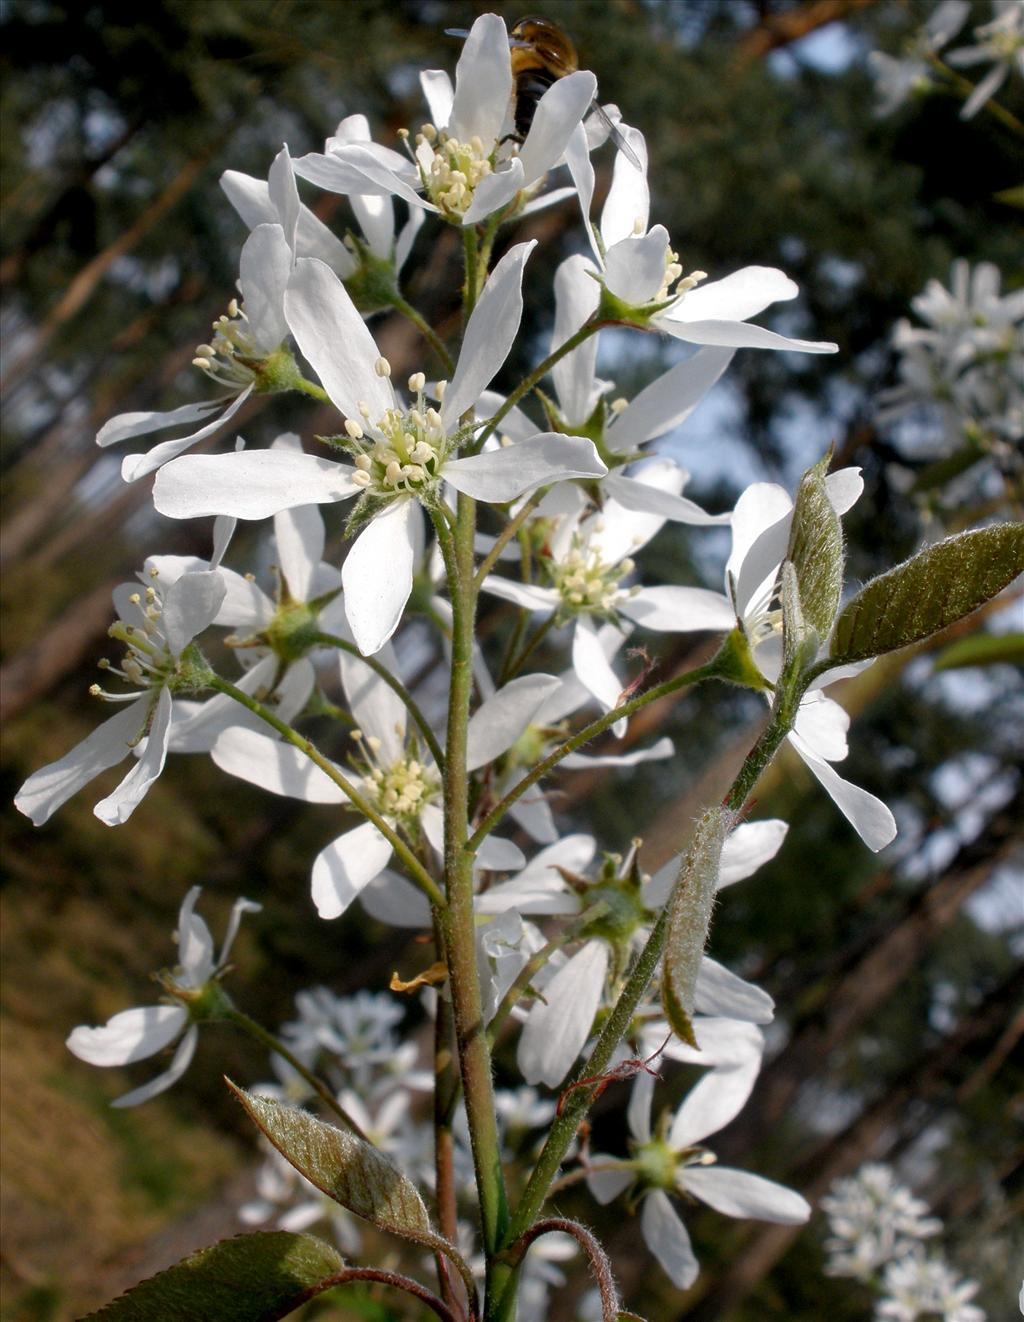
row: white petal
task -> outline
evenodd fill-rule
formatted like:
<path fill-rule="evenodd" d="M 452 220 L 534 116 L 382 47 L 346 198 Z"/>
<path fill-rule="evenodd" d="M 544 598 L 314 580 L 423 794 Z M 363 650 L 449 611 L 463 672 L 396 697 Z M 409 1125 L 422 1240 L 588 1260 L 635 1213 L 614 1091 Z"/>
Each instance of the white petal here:
<path fill-rule="evenodd" d="M 880 800 L 868 792 L 844 780 L 797 735 L 791 732 L 787 739 L 868 847 L 877 852 L 890 843 L 897 833 L 896 822 L 889 808 Z"/>
<path fill-rule="evenodd" d="M 590 154 L 590 148 L 585 127 L 581 123 L 573 131 L 565 150 L 564 159 L 579 198 L 582 217 L 595 259 L 601 260 L 602 249 L 598 242 L 590 217 L 595 185 L 595 173 Z"/>
<path fill-rule="evenodd" d="M 417 503 L 410 499 L 399 499 L 362 529 L 341 566 L 346 615 L 356 643 L 363 655 L 373 655 L 389 640 L 399 623 L 412 588 L 418 528 L 422 517 Z"/>
<path fill-rule="evenodd" d="M 161 625 L 173 656 L 178 657 L 187 645 L 214 621 L 226 596 L 226 585 L 219 571 L 185 574 L 169 586 L 162 599 Z"/>
<path fill-rule="evenodd" d="M 278 349 L 289 333 L 284 314 L 284 297 L 292 267 L 292 250 L 280 225 L 268 224 L 259 226 L 251 232 L 243 247 L 240 260 L 239 285 L 249 326 L 257 344 L 264 352 L 270 353 Z"/>
<path fill-rule="evenodd" d="M 462 217 L 462 224 L 466 226 L 479 223 L 496 210 L 506 205 L 525 185 L 523 166 L 519 157 L 514 157 L 494 173 L 482 179 L 475 189 L 472 203 Z"/>
<path fill-rule="evenodd" d="M 830 502 L 837 514 L 842 515 L 850 509 L 864 490 L 864 481 L 859 468 L 848 467 L 829 474 L 825 478 L 825 483 Z"/>
<path fill-rule="evenodd" d="M 266 728 L 260 719 L 226 694 L 218 694 L 202 702 L 175 701 L 173 707 L 168 752 L 209 752 L 220 733 L 231 726 L 242 725 L 262 731 Z M 272 682 L 277 671 L 277 658 L 269 653 L 240 678 L 235 686 L 250 696 L 261 691 Z"/>
<path fill-rule="evenodd" d="M 443 858 L 445 845 L 444 828 L 444 816 L 442 808 L 438 804 L 428 803 L 421 810 L 419 816 L 420 824 L 429 843 L 439 856 Z"/>
<path fill-rule="evenodd" d="M 443 70 L 423 70 L 420 74 L 420 83 L 430 114 L 430 122 L 440 129 L 446 128 L 449 123 L 454 102 L 454 90 L 448 73 Z"/>
<path fill-rule="evenodd" d="M 555 317 L 551 345 L 552 351 L 556 350 L 581 328 L 596 309 L 600 298 L 600 286 L 593 277 L 594 265 L 586 258 L 576 253 L 561 263 L 555 274 Z M 593 334 L 589 339 L 558 362 L 552 370 L 552 376 L 562 415 L 571 426 L 580 426 L 587 421 L 597 402 L 595 373 L 599 336 Z"/>
<path fill-rule="evenodd" d="M 471 717 L 468 730 L 467 764 L 468 770 L 475 770 L 492 761 L 506 751 L 525 730 L 542 704 L 561 683 L 555 676 L 534 674 L 520 677 L 512 681 L 483 703 Z"/>
<path fill-rule="evenodd" d="M 840 705 L 819 690 L 813 690 L 806 693 L 800 704 L 794 721 L 793 730 L 803 745 L 820 758 L 829 762 L 842 761 L 848 754 L 847 734 L 850 724 L 850 716 Z"/>
<path fill-rule="evenodd" d="M 221 626 L 244 629 L 250 632 L 258 632 L 269 624 L 275 612 L 275 605 L 254 581 L 230 569 L 218 566 L 218 572 L 225 589 L 225 595 L 213 623 Z M 158 560 L 154 558 L 160 571 L 162 580 L 164 575 Z"/>
<path fill-rule="evenodd" d="M 214 946 L 213 939 L 204 920 L 193 911 L 201 892 L 201 886 L 192 886 L 186 895 L 179 910 L 177 935 L 179 964 L 186 974 L 192 987 L 202 986 L 214 970 Z"/>
<path fill-rule="evenodd" d="M 645 628 L 657 631 L 679 632 L 701 630 L 723 631 L 733 628 L 736 622 L 734 610 L 722 594 L 703 589 L 670 585 L 662 587 L 644 588 L 634 595 L 623 598 L 617 605 L 620 612 Z"/>
<path fill-rule="evenodd" d="M 586 1178 L 588 1188 L 597 1201 L 603 1205 L 611 1202 L 633 1182 L 634 1174 L 633 1170 L 620 1168 L 604 1170 L 591 1169 Z M 612 1160 L 603 1154 L 593 1153 L 590 1161 L 596 1166 Z"/>
<path fill-rule="evenodd" d="M 808 1203 L 796 1192 L 764 1178 L 726 1167 L 686 1167 L 681 1177 L 685 1188 L 717 1211 L 733 1217 L 758 1219 L 784 1224 L 801 1224 L 808 1219 L 811 1209 Z"/>
<path fill-rule="evenodd" d="M 672 1149 L 679 1150 L 698 1143 L 709 1135 L 718 1132 L 734 1119 L 744 1107 L 752 1091 L 760 1070 L 761 1061 L 759 1054 L 742 1065 L 712 1068 L 706 1072 L 684 1099 L 673 1121 L 668 1140 Z"/>
<path fill-rule="evenodd" d="M 424 895 L 401 876 L 385 870 L 361 891 L 360 900 L 365 911 L 379 921 L 392 926 L 425 929 L 431 927 L 431 913 L 429 904 Z"/>
<path fill-rule="evenodd" d="M 230 421 L 250 396 L 254 387 L 250 384 L 239 393 L 218 416 L 195 432 L 185 437 L 162 442 L 144 454 L 125 456 L 121 466 L 121 477 L 126 482 L 133 482 L 153 472 L 191 447 L 215 433 Z"/>
<path fill-rule="evenodd" d="M 604 478 L 602 485 L 608 496 L 626 510 L 657 515 L 661 518 L 697 526 L 717 526 L 729 523 L 731 516 L 729 512 L 718 515 L 712 515 L 687 498 L 622 475 L 618 472 L 612 472 Z"/>
<path fill-rule="evenodd" d="M 745 347 L 813 353 L 836 353 L 839 346 L 832 342 L 813 342 L 784 336 L 752 323 L 733 321 L 682 321 L 672 318 L 668 312 L 656 315 L 651 324 L 678 339 L 692 343 L 737 348 Z"/>
<path fill-rule="evenodd" d="M 293 161 L 295 173 L 326 190 L 346 195 L 398 195 L 411 206 L 436 211 L 436 207 L 422 199 L 415 190 L 419 180 L 415 169 L 409 161 L 373 143 L 367 147 L 355 146 L 342 147 L 328 154 L 310 153 Z"/>
<path fill-rule="evenodd" d="M 657 760 L 665 760 L 674 754 L 674 746 L 671 739 L 664 737 L 648 747 L 621 754 L 591 755 L 576 753 L 570 754 L 562 759 L 562 766 L 568 769 L 584 769 L 602 767 L 630 767 Z"/>
<path fill-rule="evenodd" d="M 495 14 L 484 14 L 474 22 L 457 63 L 454 98 L 448 127 L 451 136 L 467 143 L 475 134 L 481 138 L 487 151 L 500 137 L 512 92 L 512 76 L 508 35 L 504 22 Z"/>
<path fill-rule="evenodd" d="M 345 279 L 355 270 L 355 261 L 342 242 L 305 205 L 301 205 L 295 239 L 295 255 L 299 257 L 313 257 L 322 259 Z M 276 223 L 279 219 L 276 209 L 270 200 L 269 183 L 237 171 L 229 170 L 223 173 L 220 180 L 221 186 L 243 221 L 251 230 L 264 223 Z"/>
<path fill-rule="evenodd" d="M 351 712 L 358 728 L 368 737 L 381 739 L 380 762 L 389 766 L 402 755 L 404 748 L 407 712 L 404 704 L 391 687 L 361 659 L 341 651 L 338 656 L 342 681 Z M 397 673 L 397 660 L 390 646 L 385 645 L 378 657 L 382 664 L 393 674 Z"/>
<path fill-rule="evenodd" d="M 641 305 L 649 302 L 656 297 L 664 281 L 668 248 L 668 234 L 663 226 L 658 225 L 645 235 L 626 238 L 614 245 L 607 253 L 605 259 L 605 284 L 610 292 L 628 304 Z"/>
<path fill-rule="evenodd" d="M 768 819 L 761 821 L 743 823 L 736 827 L 726 840 L 721 854 L 718 889 L 725 887 L 748 877 L 773 858 L 780 849 L 788 831 L 788 823 L 777 819 Z"/>
<path fill-rule="evenodd" d="M 251 520 L 264 519 L 290 507 L 346 500 L 362 490 L 350 478 L 354 470 L 338 463 L 304 454 L 270 450 L 227 454 L 186 456 L 160 470 L 154 485 L 153 501 L 158 511 L 171 518 L 191 518 L 220 513 Z"/>
<path fill-rule="evenodd" d="M 268 174 L 268 191 L 269 197 L 290 249 L 294 251 L 296 240 L 296 232 L 300 208 L 300 203 L 289 151 L 286 143 L 275 157 Z"/>
<path fill-rule="evenodd" d="M 43 825 L 62 804 L 103 771 L 123 760 L 143 732 L 151 702 L 149 695 L 144 695 L 107 720 L 59 760 L 40 769 L 28 778 L 15 798 L 15 806 L 38 826 Z"/>
<path fill-rule="evenodd" d="M 398 234 L 395 244 L 394 257 L 394 262 L 396 274 L 400 274 L 412 250 L 416 236 L 425 220 L 425 212 L 419 207 L 410 207 L 408 217 Z"/>
<path fill-rule="evenodd" d="M 443 476 L 458 490 L 477 499 L 498 503 L 507 502 L 538 487 L 575 477 L 599 477 L 608 471 L 588 438 L 551 433 L 541 433 L 529 439 L 494 451 L 485 452 L 446 463 Z"/>
<path fill-rule="evenodd" d="M 141 1104 L 168 1089 L 185 1073 L 193 1057 L 198 1039 L 198 1027 L 193 1023 L 187 1030 L 174 1054 L 169 1068 L 146 1084 L 112 1101 L 111 1106 L 117 1108 L 124 1108 Z"/>
<path fill-rule="evenodd" d="M 574 669 L 581 683 L 597 700 L 606 711 L 611 711 L 618 705 L 623 686 L 611 666 L 598 636 L 586 620 L 580 617 L 576 624 L 573 638 L 572 661 Z M 626 720 L 617 721 L 613 729 L 614 736 L 620 739 L 625 732 Z"/>
<path fill-rule="evenodd" d="M 278 564 L 292 599 L 297 602 L 309 601 L 319 590 L 318 579 L 325 543 L 325 530 L 322 516 L 315 505 L 289 508 L 275 515 L 274 525 Z"/>
<path fill-rule="evenodd" d="M 632 449 L 666 433 L 684 422 L 727 368 L 733 356 L 732 350 L 714 347 L 704 347 L 659 377 L 636 396 L 622 413 L 615 417 L 608 428 L 607 441 L 611 447 L 623 450 Z"/>
<path fill-rule="evenodd" d="M 687 1289 L 696 1279 L 699 1272 L 699 1265 L 693 1253 L 688 1233 L 663 1190 L 655 1189 L 644 1196 L 641 1218 L 642 1231 L 645 1242 L 675 1286 L 680 1289 Z"/>
<path fill-rule="evenodd" d="M 557 607 L 561 597 L 556 590 L 505 579 L 499 576 L 489 575 L 481 585 L 481 589 L 532 611 L 553 612 Z"/>
<path fill-rule="evenodd" d="M 638 1143 L 648 1143 L 652 1137 L 651 1125 L 651 1111 L 656 1077 L 645 1070 L 641 1070 L 634 1080 L 627 1109 L 627 1121 L 630 1134 Z"/>
<path fill-rule="evenodd" d="M 563 154 L 573 132 L 591 105 L 596 95 L 596 78 L 588 71 L 578 71 L 556 81 L 543 95 L 537 105 L 531 126 L 518 156 L 524 172 L 524 183 L 528 185 L 536 181 L 557 163 Z"/>
<path fill-rule="evenodd" d="M 528 792 L 510 808 L 510 814 L 518 826 L 537 843 L 544 844 L 553 843 L 558 837 L 558 833 L 551 810 L 542 793 L 532 794 Z"/>
<path fill-rule="evenodd" d="M 520 876 L 490 888 L 476 898 L 474 905 L 475 911 L 484 914 L 497 914 L 512 910 L 521 914 L 571 915 L 580 912 L 580 901 L 558 874 L 552 871 L 549 876 Z"/>
<path fill-rule="evenodd" d="M 484 870 L 507 872 L 522 868 L 526 860 L 520 848 L 511 841 L 499 837 L 487 836 L 476 852 L 476 866 Z"/>
<path fill-rule="evenodd" d="M 180 1005 L 156 1005 L 125 1010 L 114 1015 L 105 1025 L 98 1027 L 81 1026 L 74 1029 L 66 1041 L 67 1048 L 78 1058 L 95 1066 L 120 1066 L 144 1059 L 163 1049 L 178 1036 L 188 1021 L 187 1011 Z"/>
<path fill-rule="evenodd" d="M 387 378 L 377 376 L 374 367 L 381 354 L 360 313 L 356 309 L 342 282 L 327 265 L 314 259 L 302 259 L 296 262 L 284 300 L 288 324 L 303 354 L 312 366 L 333 403 L 347 418 L 360 420 L 359 404 L 364 401 L 368 406 L 371 420 L 375 421 L 394 405 L 394 393 Z"/>
<path fill-rule="evenodd" d="M 96 435 L 96 444 L 105 447 L 133 437 L 144 435 L 169 427 L 187 426 L 223 409 L 230 398 L 189 404 L 173 410 L 161 412 L 146 411 L 120 414 L 108 420 Z"/>
<path fill-rule="evenodd" d="M 795 298 L 799 291 L 798 286 L 780 270 L 752 265 L 716 281 L 704 282 L 688 292 L 671 310 L 672 318 L 681 321 L 715 320 L 720 321 L 745 321 L 775 302 Z"/>
<path fill-rule="evenodd" d="M 153 714 L 144 750 L 129 773 L 114 791 L 95 805 L 94 814 L 108 826 L 120 825 L 127 821 L 162 771 L 166 758 L 172 709 L 172 699 L 169 691 L 165 687 L 160 693 Z"/>
<path fill-rule="evenodd" d="M 220 953 L 216 964 L 220 968 L 226 965 L 230 952 L 239 929 L 242 916 L 246 913 L 256 913 L 262 911 L 262 904 L 240 896 L 234 903 L 231 910 Z"/>
<path fill-rule="evenodd" d="M 543 1082 L 552 1088 L 559 1084 L 576 1059 L 589 1037 L 603 991 L 608 964 L 608 947 L 601 941 L 590 941 L 566 963 L 544 987 L 545 1003 L 538 1001 L 532 1007 L 520 1039 L 517 1056 L 519 1067 L 528 1084 Z"/>
<path fill-rule="evenodd" d="M 369 882 L 383 871 L 392 854 L 392 847 L 372 822 L 364 822 L 359 826 L 335 839 L 317 857 L 312 868 L 312 897 L 320 918 L 333 919 L 341 915 Z"/>
<path fill-rule="evenodd" d="M 770 573 L 774 573 L 785 552 L 788 536 L 788 523 L 782 524 L 792 512 L 793 502 L 788 492 L 781 486 L 771 483 L 756 483 L 747 487 L 740 496 L 733 511 L 732 522 L 732 546 L 726 569 L 727 578 L 739 579 L 751 549 L 768 529 L 778 528 L 780 540 L 777 559 L 774 550 L 759 556 L 756 564 L 748 565 L 746 576 L 747 586 L 739 596 L 738 604 L 741 609 L 745 608 L 750 592 Z"/>
<path fill-rule="evenodd" d="M 703 956 L 698 973 L 696 989 L 695 1008 L 701 1014 L 745 1020 L 757 1024 L 770 1023 L 774 1016 L 774 1003 L 771 997 L 759 987 L 741 978 L 708 956 Z"/>
<path fill-rule="evenodd" d="M 446 390 L 440 417 L 447 431 L 454 430 L 462 413 L 472 408 L 504 362 L 519 329 L 523 306 L 521 287 L 525 263 L 536 244 L 535 240 L 515 245 L 503 256 L 489 276 L 467 325 L 456 371 Z"/>
<path fill-rule="evenodd" d="M 745 1068 L 760 1063 L 764 1053 L 764 1035 L 757 1026 L 749 1022 L 720 1017 L 695 1015 L 693 1025 L 698 1047 L 692 1047 L 673 1037 L 665 1046 L 665 1055 L 670 1059 L 706 1067 Z M 656 1046 L 664 1042 L 663 1026 L 667 1031 L 667 1025 L 651 1024 L 647 1029 Z"/>
<path fill-rule="evenodd" d="M 266 735 L 239 727 L 232 727 L 219 736 L 211 752 L 212 759 L 221 770 L 273 793 L 307 802 L 333 804 L 347 801 L 347 796 L 326 774 L 295 748 Z"/>
<path fill-rule="evenodd" d="M 644 135 L 636 129 L 628 126 L 621 126 L 619 132 L 631 147 L 641 164 L 639 170 L 624 152 L 618 151 L 615 158 L 612 183 L 602 211 L 600 228 L 605 247 L 609 248 L 622 239 L 632 235 L 646 233 L 649 222 L 649 191 L 647 179 L 648 157 Z"/>

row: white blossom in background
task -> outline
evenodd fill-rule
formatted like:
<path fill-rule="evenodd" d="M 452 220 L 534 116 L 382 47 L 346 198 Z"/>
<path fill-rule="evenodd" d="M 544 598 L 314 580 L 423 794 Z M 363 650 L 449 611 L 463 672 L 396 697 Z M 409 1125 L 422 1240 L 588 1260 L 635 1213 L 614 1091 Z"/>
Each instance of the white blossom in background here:
<path fill-rule="evenodd" d="M 949 65 L 956 68 L 973 68 L 978 65 L 992 62 L 992 66 L 977 84 L 961 111 L 961 118 L 970 119 L 999 90 L 1012 71 L 1024 77 L 1024 7 L 1019 0 L 994 0 L 995 17 L 989 22 L 974 29 L 974 45 L 958 48 L 948 53 L 946 59 Z"/>
<path fill-rule="evenodd" d="M 880 423 L 897 423 L 896 442 L 911 456 L 940 456 L 969 441 L 1012 453 L 1024 431 L 1024 290 L 1000 294 L 1001 275 L 997 267 L 984 261 L 973 268 L 962 258 L 952 264 L 949 289 L 933 278 L 910 304 L 923 326 L 902 318 L 894 329 L 893 342 L 900 355 L 900 384 L 881 394 L 878 413 Z"/>
<path fill-rule="evenodd" d="M 188 650 L 194 638 L 214 621 L 227 592 L 219 571 L 183 574 L 165 587 L 153 568 L 140 576 L 146 585 L 123 584 L 114 591 L 114 603 L 120 620 L 109 629 L 110 636 L 127 647 L 120 666 L 108 663 L 102 668 L 134 687 L 123 695 L 92 687 L 93 694 L 111 703 L 128 704 L 62 758 L 32 774 L 15 797 L 15 806 L 38 826 L 46 822 L 55 810 L 100 774 L 130 756 L 146 742 L 130 771 L 113 791 L 94 806 L 95 815 L 108 826 L 125 823 L 163 770 L 173 717 L 173 692 L 188 688 Z"/>
<path fill-rule="evenodd" d="M 297 505 L 332 503 L 361 495 L 357 535 L 342 567 L 346 616 L 362 653 L 376 653 L 396 630 L 412 588 L 414 567 L 421 557 L 424 533 L 421 505 L 438 505 L 447 484 L 478 500 L 505 503 L 537 487 L 574 477 L 600 477 L 606 470 L 590 440 L 543 432 L 507 448 L 456 458 L 457 450 L 473 438 L 460 421 L 504 362 L 518 330 L 522 312 L 521 276 L 533 242 L 513 247 L 494 268 L 469 321 L 455 374 L 444 390 L 439 409 L 427 403 L 423 373 L 410 377 L 411 407 L 396 392 L 390 381 L 390 368 L 340 280 L 325 264 L 310 258 L 297 261 L 285 302 L 292 333 L 346 422 L 343 442 L 354 455 L 354 467 L 304 454 L 241 453 L 186 457 L 162 469 L 153 492 L 157 510 L 177 519 L 219 514 L 258 520 Z"/>
<path fill-rule="evenodd" d="M 874 78 L 877 99 L 875 113 L 881 117 L 891 114 L 913 95 L 929 91 L 935 80 L 931 60 L 962 28 L 970 12 L 969 0 L 944 0 L 930 8 L 925 23 L 908 41 L 905 53 L 897 58 L 881 51 L 869 52 L 868 65 Z"/>
<path fill-rule="evenodd" d="M 913 1252 L 889 1263 L 884 1271 L 881 1288 L 885 1295 L 876 1304 L 875 1316 L 879 1322 L 929 1322 L 937 1317 L 942 1322 L 985 1322 L 986 1312 L 970 1302 L 979 1289 L 979 1282 L 960 1278 L 958 1273 L 940 1257 L 928 1257 L 919 1252 Z"/>
<path fill-rule="evenodd" d="M 72 1031 L 65 1044 L 76 1057 L 90 1064 L 105 1067 L 124 1066 L 157 1054 L 181 1038 L 168 1069 L 147 1083 L 111 1102 L 112 1106 L 124 1108 L 142 1103 L 171 1087 L 188 1070 L 198 1039 L 198 1018 L 204 1017 L 203 997 L 226 971 L 229 954 L 244 912 L 258 912 L 262 906 L 243 897 L 234 903 L 219 956 L 215 957 L 213 940 L 206 923 L 193 911 L 202 889 L 196 885 L 188 891 L 179 911 L 177 934 L 178 966 L 160 976 L 168 995 L 167 1003 L 130 1009 L 117 1013 L 101 1027 L 79 1026 Z"/>
<path fill-rule="evenodd" d="M 737 1114 L 740 1090 L 730 1072 L 711 1070 L 683 1101 L 673 1117 L 653 1128 L 650 1113 L 656 1079 L 644 1071 L 637 1075 L 628 1112 L 631 1157 L 622 1161 L 594 1153 L 587 1185 L 602 1204 L 629 1189 L 632 1205 L 641 1204 L 641 1230 L 647 1246 L 677 1288 L 686 1289 L 695 1281 L 700 1269 L 685 1227 L 669 1195 L 697 1198 L 725 1215 L 771 1221 L 780 1224 L 801 1224 L 809 1218 L 811 1207 L 799 1194 L 765 1178 L 718 1165 L 714 1156 L 701 1141 L 725 1126 Z"/>
<path fill-rule="evenodd" d="M 519 215 L 566 196 L 565 189 L 528 202 L 548 172 L 559 163 L 572 133 L 579 129 L 595 98 L 596 80 L 590 72 L 577 71 L 554 82 L 539 100 L 529 132 L 521 146 L 510 139 L 515 130 L 512 114 L 513 86 L 508 32 L 501 17 L 486 13 L 475 21 L 458 60 L 454 89 L 445 72 L 432 69 L 421 74 L 421 84 L 433 119 L 417 133 L 412 158 L 374 143 L 329 141 L 325 153 L 312 153 L 295 161 L 296 173 L 321 187 L 341 194 L 394 196 L 461 226 L 475 224 L 519 199 Z"/>

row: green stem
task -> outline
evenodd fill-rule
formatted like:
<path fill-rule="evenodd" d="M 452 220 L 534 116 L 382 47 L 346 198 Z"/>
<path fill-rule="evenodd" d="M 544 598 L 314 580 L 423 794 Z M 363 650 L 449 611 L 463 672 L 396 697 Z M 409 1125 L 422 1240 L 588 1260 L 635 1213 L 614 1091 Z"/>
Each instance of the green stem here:
<path fill-rule="evenodd" d="M 414 325 L 431 347 L 449 378 L 454 374 L 455 363 L 443 342 L 434 330 L 413 305 L 396 293 L 392 300 L 392 307 Z"/>
<path fill-rule="evenodd" d="M 517 676 L 525 664 L 555 626 L 555 616 L 551 615 L 538 627 L 526 642 L 518 654 L 503 670 L 503 677 L 504 683 Z"/>
<path fill-rule="evenodd" d="M 258 716 L 280 734 L 286 743 L 299 750 L 339 787 L 356 809 L 372 822 L 389 843 L 406 868 L 412 881 L 424 892 L 433 905 L 443 908 L 445 901 L 438 887 L 408 845 L 360 793 L 335 764 L 318 750 L 312 742 L 297 732 L 261 703 L 219 676 L 211 675 L 209 680 L 210 686 L 232 698 Z"/>
<path fill-rule="evenodd" d="M 543 492 L 535 492 L 523 505 L 514 517 L 510 519 L 497 538 L 494 545 L 481 563 L 476 573 L 475 584 L 478 589 L 493 567 L 507 544 L 518 532 L 540 502 Z"/>
<path fill-rule="evenodd" d="M 225 1014 L 225 1018 L 246 1032 L 264 1047 L 280 1056 L 302 1077 L 318 1096 L 352 1132 L 368 1143 L 373 1143 L 353 1118 L 345 1111 L 329 1088 L 296 1057 L 282 1041 L 245 1013 L 232 1006 Z"/>
<path fill-rule="evenodd" d="M 380 662 L 376 656 L 364 656 L 355 644 L 339 637 L 325 633 L 318 633 L 312 641 L 334 647 L 358 658 L 383 680 L 400 699 L 420 731 L 439 769 L 443 771 L 444 763 L 444 754 L 440 744 L 419 706 L 405 685 Z"/>
<path fill-rule="evenodd" d="M 969 79 L 958 73 L 938 56 L 932 54 L 929 59 L 933 67 L 947 79 L 957 93 L 966 101 L 975 89 L 975 85 Z M 982 107 L 992 114 L 1008 129 L 1016 136 L 1024 138 L 1024 124 L 1011 112 L 993 98 L 989 98 Z"/>
<path fill-rule="evenodd" d="M 319 385 L 300 377 L 292 383 L 294 389 L 300 393 L 303 393 L 321 403 L 329 404 L 333 403 L 326 391 Z"/>
<path fill-rule="evenodd" d="M 482 821 L 468 843 L 468 847 L 475 850 L 511 807 L 523 794 L 567 756 L 617 722 L 652 702 L 684 687 L 720 676 L 719 666 L 715 657 L 708 664 L 686 672 L 648 690 L 593 721 L 556 748 L 516 784 Z"/>
<path fill-rule="evenodd" d="M 484 443 L 496 430 L 501 421 L 522 398 L 531 391 L 558 362 L 596 333 L 607 323 L 594 315 L 578 331 L 555 350 L 516 387 L 488 421 L 474 443 L 473 452 L 478 452 Z"/>
<path fill-rule="evenodd" d="M 459 1093 L 459 1078 L 454 1055 L 454 1028 L 451 1002 L 446 996 L 438 995 L 436 1002 L 434 1033 L 434 1084 L 433 1107 L 435 1171 L 435 1195 L 439 1227 L 443 1235 L 454 1244 L 458 1238 L 457 1209 L 457 1191 L 455 1177 L 455 1140 L 452 1126 Z M 456 1302 L 452 1291 L 445 1258 L 437 1254 L 438 1275 L 442 1297 L 449 1306 L 454 1307 Z M 439 958 L 445 958 L 444 939 L 440 912 L 434 910 L 433 917 L 436 950 Z"/>
<path fill-rule="evenodd" d="M 466 752 L 471 694 L 476 595 L 473 580 L 474 561 L 475 501 L 459 493 L 456 535 L 438 533 L 448 576 L 453 618 L 445 787 L 445 869 L 447 904 L 442 916 L 444 947 L 448 963 L 455 1032 L 480 1204 L 483 1244 L 489 1263 L 507 1224 L 507 1210 L 494 1101 L 490 1054 L 485 1028 L 476 959 L 476 936 L 473 897 L 473 849 L 467 847 L 469 796 L 469 777 Z"/>
<path fill-rule="evenodd" d="M 462 226 L 465 279 L 463 293 L 463 326 L 467 323 L 476 304 L 480 292 L 479 271 L 479 255 L 475 227 L 471 226 Z"/>

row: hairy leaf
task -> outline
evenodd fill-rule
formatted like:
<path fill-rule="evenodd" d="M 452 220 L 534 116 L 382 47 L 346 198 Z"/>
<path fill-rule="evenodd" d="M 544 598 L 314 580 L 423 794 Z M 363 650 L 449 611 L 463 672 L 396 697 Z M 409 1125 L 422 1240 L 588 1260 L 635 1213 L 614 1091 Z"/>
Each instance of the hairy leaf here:
<path fill-rule="evenodd" d="M 735 815 L 720 806 L 708 810 L 698 822 L 669 902 L 669 913 L 662 979 L 662 1000 L 667 1020 L 675 1033 L 688 1044 L 697 1046 L 691 1021 L 694 1006 L 697 977 L 708 934 L 719 874 L 722 849 Z"/>
<path fill-rule="evenodd" d="M 279 1231 L 243 1234 L 199 1250 L 163 1272 L 145 1280 L 87 1318 L 110 1322 L 214 1322 L 270 1322 L 282 1318 L 326 1287 L 323 1283 L 345 1268 L 342 1258 L 331 1246 L 310 1235 Z"/>
<path fill-rule="evenodd" d="M 806 623 L 816 631 L 819 641 L 824 641 L 830 631 L 838 608 L 842 586 L 844 565 L 843 537 L 839 518 L 829 498 L 824 476 L 832 457 L 830 453 L 803 475 L 796 497 L 786 558 L 794 565 L 798 581 L 800 601 Z"/>
<path fill-rule="evenodd" d="M 924 549 L 907 561 L 868 583 L 844 608 L 836 623 L 830 654 L 835 665 L 863 660 L 915 643 L 942 630 L 987 602 L 1024 570 L 1024 523 L 991 526 L 957 535 Z"/>

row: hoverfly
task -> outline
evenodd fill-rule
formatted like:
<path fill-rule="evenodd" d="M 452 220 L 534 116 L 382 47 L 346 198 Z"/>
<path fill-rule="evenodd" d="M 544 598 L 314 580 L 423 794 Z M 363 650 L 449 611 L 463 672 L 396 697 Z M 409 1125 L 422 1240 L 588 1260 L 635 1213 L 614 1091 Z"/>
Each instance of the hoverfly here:
<path fill-rule="evenodd" d="M 537 105 L 544 94 L 555 82 L 579 69 L 575 45 L 565 30 L 553 21 L 538 16 L 528 16 L 519 20 L 511 30 L 509 36 L 515 101 L 513 114 L 515 133 L 509 137 L 522 144 L 532 124 Z M 637 170 L 643 170 L 642 165 L 635 152 L 596 100 L 591 104 L 591 111 L 601 120 L 617 147 Z M 445 34 L 465 39 L 470 33 L 465 29 L 447 29 Z"/>

